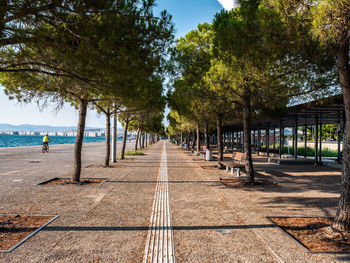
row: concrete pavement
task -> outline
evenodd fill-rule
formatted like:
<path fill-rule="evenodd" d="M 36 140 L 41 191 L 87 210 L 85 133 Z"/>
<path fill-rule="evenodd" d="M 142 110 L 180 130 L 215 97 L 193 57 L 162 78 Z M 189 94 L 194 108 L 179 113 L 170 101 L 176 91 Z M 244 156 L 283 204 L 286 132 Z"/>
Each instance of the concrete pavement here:
<path fill-rule="evenodd" d="M 120 161 L 124 168 L 83 168 L 83 177 L 110 178 L 110 181 L 100 187 L 92 186 L 58 185 L 36 186 L 36 183 L 58 176 L 67 177 L 72 169 L 72 145 L 53 146 L 49 154 L 43 155 L 34 147 L 7 149 L 0 150 L 1 213 L 22 214 L 51 214 L 61 216 L 12 252 L 0 254 L 0 262 L 144 262 L 150 235 L 152 214 L 158 214 L 154 210 L 154 205 L 159 189 L 159 211 L 169 209 L 169 213 L 164 213 L 159 217 L 163 223 L 157 235 L 172 235 L 175 261 L 180 262 L 331 262 L 346 261 L 350 259 L 345 255 L 309 254 L 291 240 L 264 217 L 268 215 L 334 215 L 339 186 L 339 171 L 328 167 L 322 167 L 315 170 L 311 167 L 283 167 L 261 162 L 255 164 L 260 177 L 272 179 L 281 186 L 249 189 L 234 189 L 225 187 L 218 181 L 219 177 L 227 178 L 232 176 L 222 170 L 204 170 L 201 166 L 209 164 L 202 161 L 193 161 L 195 157 L 181 151 L 178 147 L 167 142 L 162 141 L 144 150 L 146 155 L 134 157 L 133 161 Z M 84 145 L 83 166 L 91 164 L 103 163 L 104 143 L 92 143 Z M 166 252 L 163 248 L 160 253 Z"/>

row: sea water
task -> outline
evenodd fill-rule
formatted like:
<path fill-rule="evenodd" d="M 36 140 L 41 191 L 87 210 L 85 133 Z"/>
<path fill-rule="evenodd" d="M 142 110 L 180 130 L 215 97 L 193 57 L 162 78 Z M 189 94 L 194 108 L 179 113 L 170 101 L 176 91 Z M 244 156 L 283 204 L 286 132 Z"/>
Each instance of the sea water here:
<path fill-rule="evenodd" d="M 43 136 L 38 136 L 18 135 L 0 135 L 0 148 L 14 147 L 31 146 L 37 146 L 42 145 Z M 74 144 L 76 139 L 76 137 L 64 136 L 49 136 L 51 143 L 49 144 Z M 84 143 L 95 142 L 105 141 L 105 137 L 84 137 Z M 119 141 L 122 138 L 118 138 Z"/>

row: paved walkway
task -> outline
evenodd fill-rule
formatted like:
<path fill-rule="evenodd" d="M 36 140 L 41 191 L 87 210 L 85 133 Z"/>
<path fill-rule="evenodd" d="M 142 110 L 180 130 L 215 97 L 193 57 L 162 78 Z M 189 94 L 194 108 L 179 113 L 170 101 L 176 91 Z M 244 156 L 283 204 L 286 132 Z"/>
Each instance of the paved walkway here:
<path fill-rule="evenodd" d="M 183 262 L 334 262 L 350 260 L 346 255 L 310 254 L 306 252 L 271 224 L 264 216 L 271 215 L 310 215 L 325 216 L 334 215 L 339 190 L 340 172 L 332 168 L 324 167 L 315 168 L 311 166 L 284 167 L 257 161 L 256 167 L 260 177 L 270 178 L 279 183 L 280 187 L 267 187 L 251 190 L 226 188 L 218 181 L 219 177 L 227 178 L 232 176 L 222 170 L 204 170 L 201 166 L 215 164 L 196 160 L 199 158 L 182 151 L 175 145 L 162 141 L 146 149 L 146 155 L 137 157 L 133 160 L 120 161 L 121 168 L 83 168 L 83 177 L 95 177 L 110 178 L 109 182 L 100 187 L 86 186 L 37 186 L 33 184 L 58 176 L 68 176 L 72 168 L 71 157 L 73 147 L 66 145 L 52 147 L 49 155 L 38 154 L 35 147 L 0 150 L 0 173 L 1 209 L 2 213 L 34 214 L 53 214 L 61 216 L 12 252 L 0 254 L 0 262 Z M 84 145 L 84 166 L 103 162 L 104 145 L 100 143 Z"/>

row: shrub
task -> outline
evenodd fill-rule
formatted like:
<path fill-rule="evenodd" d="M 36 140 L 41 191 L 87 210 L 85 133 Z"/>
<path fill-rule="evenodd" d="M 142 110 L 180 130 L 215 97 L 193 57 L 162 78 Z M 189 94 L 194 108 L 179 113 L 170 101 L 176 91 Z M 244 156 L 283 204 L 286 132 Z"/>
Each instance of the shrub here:
<path fill-rule="evenodd" d="M 124 155 L 129 156 L 135 156 L 144 155 L 144 153 L 139 151 L 129 151 L 124 153 L 126 154 Z"/>

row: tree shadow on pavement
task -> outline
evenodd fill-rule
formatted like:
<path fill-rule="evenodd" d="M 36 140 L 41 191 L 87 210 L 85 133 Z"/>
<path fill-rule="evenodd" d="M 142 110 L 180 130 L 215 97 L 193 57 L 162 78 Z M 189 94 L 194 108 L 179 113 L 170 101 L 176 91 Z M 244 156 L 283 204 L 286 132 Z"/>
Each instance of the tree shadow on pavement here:
<path fill-rule="evenodd" d="M 161 230 L 167 230 L 171 228 L 168 226 L 151 226 L 153 227 L 145 226 L 48 226 L 43 229 L 43 231 L 136 231 Z M 213 225 L 179 226 L 172 226 L 171 229 L 175 231 L 180 230 L 187 230 L 191 231 L 200 230 L 215 230 L 219 229 L 238 230 L 253 229 L 257 229 L 276 228 L 276 226 L 272 224 L 260 224 L 256 225 Z"/>

